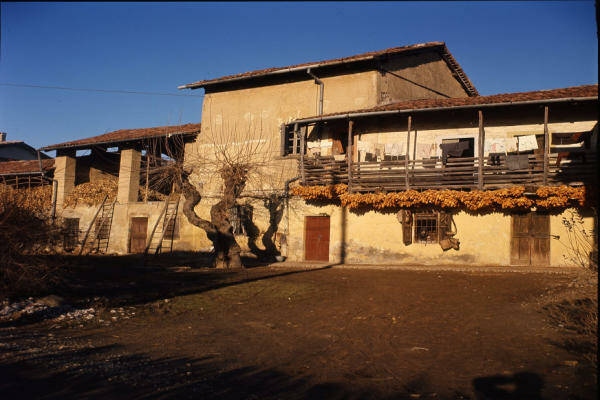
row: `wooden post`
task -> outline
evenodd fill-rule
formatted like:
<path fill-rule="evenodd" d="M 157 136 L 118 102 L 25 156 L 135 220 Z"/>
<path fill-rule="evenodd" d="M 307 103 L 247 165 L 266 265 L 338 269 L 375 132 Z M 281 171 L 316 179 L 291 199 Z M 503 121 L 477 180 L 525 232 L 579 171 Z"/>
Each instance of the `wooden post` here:
<path fill-rule="evenodd" d="M 146 172 L 145 189 L 144 202 L 148 201 L 149 181 L 149 171 L 150 157 L 150 153 L 146 147 Z"/>
<path fill-rule="evenodd" d="M 302 184 L 305 184 L 305 175 L 304 160 L 304 156 L 305 138 L 304 131 L 302 131 L 302 133 L 300 137 L 300 164 L 301 172 Z M 296 136 L 298 133 L 298 125 L 297 122 L 294 126 L 294 131 Z"/>
<path fill-rule="evenodd" d="M 298 124 L 295 124 L 294 126 L 293 141 L 292 150 L 292 154 L 297 154 L 298 138 Z"/>
<path fill-rule="evenodd" d="M 353 121 L 349 119 L 348 124 L 348 142 L 346 151 L 347 157 L 347 163 L 348 185 L 348 192 L 352 191 L 351 187 L 352 181 L 352 176 L 351 172 L 352 166 L 352 147 L 353 132 L 352 134 L 353 128 Z"/>
<path fill-rule="evenodd" d="M 15 178 L 16 183 L 15 186 L 16 184 L 16 189 L 19 189 L 19 176 L 17 175 L 15 176 L 16 180 Z"/>
<path fill-rule="evenodd" d="M 406 190 L 409 190 L 410 186 L 409 181 L 409 162 L 410 136 L 412 120 L 412 116 L 408 115 L 407 132 L 407 142 L 406 146 L 405 165 L 405 186 Z"/>
<path fill-rule="evenodd" d="M 478 187 L 481 191 L 483 188 L 483 173 L 484 151 L 484 146 L 485 136 L 483 124 L 483 114 L 481 110 L 479 110 L 478 113 L 479 135 L 478 152 L 479 161 L 478 166 Z"/>
<path fill-rule="evenodd" d="M 549 154 L 550 144 L 548 126 L 548 117 L 549 111 L 548 106 L 544 106 L 544 143 L 543 174 L 543 186 L 547 185 L 548 172 L 549 162 Z"/>

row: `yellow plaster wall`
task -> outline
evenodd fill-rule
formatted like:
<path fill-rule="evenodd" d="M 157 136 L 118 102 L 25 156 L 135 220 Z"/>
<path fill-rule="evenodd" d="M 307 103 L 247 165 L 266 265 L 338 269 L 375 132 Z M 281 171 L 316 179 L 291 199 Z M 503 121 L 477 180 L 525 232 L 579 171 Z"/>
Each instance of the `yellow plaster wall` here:
<path fill-rule="evenodd" d="M 574 230 L 570 230 L 563 222 L 563 219 L 571 220 L 572 216 L 578 216 L 577 210 L 569 209 L 558 215 L 551 215 L 550 220 L 550 233 L 555 236 L 551 238 L 550 245 L 550 261 L 552 265 L 561 266 L 578 266 L 579 260 L 584 261 L 586 258 L 587 251 L 593 244 L 593 232 L 597 231 L 597 227 L 594 216 L 591 212 L 582 212 L 583 224 L 577 224 Z M 580 240 L 578 245 L 574 234 L 575 230 L 578 233 Z M 584 243 L 581 239 L 585 236 L 581 235 L 583 229 L 586 234 L 586 239 Z"/>
<path fill-rule="evenodd" d="M 447 97 L 468 97 L 467 93 L 459 81 L 453 77 L 449 67 L 437 52 L 428 52 L 414 55 L 400 55 L 393 57 L 382 66 L 390 72 L 381 77 L 381 103 L 387 103 L 415 99 L 427 99 Z"/>
<path fill-rule="evenodd" d="M 438 243 L 432 244 L 413 243 L 407 246 L 402 242 L 402 226 L 398 221 L 395 214 L 384 214 L 372 211 L 362 215 L 358 215 L 333 205 L 321 206 L 306 205 L 302 199 L 294 198 L 290 210 L 288 249 L 287 255 L 291 261 L 304 261 L 304 236 L 305 216 L 318 215 L 330 215 L 330 263 L 336 263 L 341 261 L 342 242 L 346 244 L 345 262 L 360 264 L 415 264 L 438 265 L 446 264 L 465 265 L 510 265 L 511 216 L 507 214 L 493 213 L 482 215 L 472 215 L 461 211 L 453 217 L 458 230 L 456 236 L 460 241 L 460 250 L 443 251 Z M 568 243 L 566 228 L 562 224 L 562 218 L 570 215 L 568 210 L 563 213 L 551 216 L 550 235 L 560 235 L 562 240 L 550 239 L 550 262 L 552 266 L 574 266 L 568 256 L 568 252 L 562 243 Z M 589 233 L 593 228 L 593 218 L 588 214 L 584 219 L 584 227 Z M 342 228 L 345 224 L 345 235 Z"/>

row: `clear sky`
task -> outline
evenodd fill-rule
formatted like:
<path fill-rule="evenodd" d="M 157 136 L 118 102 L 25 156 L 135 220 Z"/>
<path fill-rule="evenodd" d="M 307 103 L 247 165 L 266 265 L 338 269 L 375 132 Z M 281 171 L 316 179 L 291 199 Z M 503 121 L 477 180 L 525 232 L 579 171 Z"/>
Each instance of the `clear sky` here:
<path fill-rule="evenodd" d="M 569 2 L 432 2 L 218 3 L 1 3 L 0 83 L 165 93 L 201 96 L 187 97 L 68 91 L 0 85 L 0 131 L 8 132 L 8 140 L 24 140 L 35 147 L 96 135 L 114 130 L 196 122 L 201 121 L 202 91 L 176 90 L 178 85 L 252 70 L 341 57 L 392 47 L 432 41 L 444 41 L 481 95 L 555 88 L 598 83 L 598 48 L 594 1 Z"/>

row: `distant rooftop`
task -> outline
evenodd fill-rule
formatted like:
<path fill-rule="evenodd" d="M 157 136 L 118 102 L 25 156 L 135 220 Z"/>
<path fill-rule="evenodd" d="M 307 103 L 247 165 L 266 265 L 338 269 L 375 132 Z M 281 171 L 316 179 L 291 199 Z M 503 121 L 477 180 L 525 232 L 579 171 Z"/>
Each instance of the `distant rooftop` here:
<path fill-rule="evenodd" d="M 10 161 L 0 162 L 0 175 L 28 174 L 29 173 L 35 174 L 40 172 L 40 164 L 38 160 L 28 160 L 24 161 Z M 42 167 L 42 171 L 48 171 L 54 168 L 54 159 L 41 159 Z"/>

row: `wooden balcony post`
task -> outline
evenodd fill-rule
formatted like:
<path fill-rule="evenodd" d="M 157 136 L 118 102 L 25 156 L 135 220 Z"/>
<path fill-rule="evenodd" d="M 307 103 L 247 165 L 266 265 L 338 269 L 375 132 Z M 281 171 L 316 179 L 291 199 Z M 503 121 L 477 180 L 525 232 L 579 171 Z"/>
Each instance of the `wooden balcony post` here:
<path fill-rule="evenodd" d="M 483 188 L 483 173 L 484 151 L 484 146 L 485 136 L 483 122 L 483 114 L 480 109 L 478 112 L 479 137 L 478 146 L 478 155 L 479 159 L 478 168 L 478 187 L 481 191 Z"/>
<path fill-rule="evenodd" d="M 549 165 L 549 154 L 550 144 L 548 126 L 548 117 L 549 111 L 548 106 L 544 106 L 544 143 L 543 174 L 543 186 L 547 185 L 548 171 Z"/>
<path fill-rule="evenodd" d="M 302 131 L 300 138 L 300 162 L 301 174 L 302 184 L 305 184 L 305 175 L 304 158 L 304 154 L 305 142 L 304 131 Z M 299 131 L 298 130 L 298 123 L 294 124 L 294 135 L 297 135 Z"/>
<path fill-rule="evenodd" d="M 348 124 L 348 142 L 346 151 L 347 157 L 347 164 L 348 186 L 348 192 L 352 192 L 352 170 L 351 172 L 352 166 L 352 150 L 353 132 L 352 134 L 353 128 L 353 121 L 349 119 Z"/>
<path fill-rule="evenodd" d="M 293 139 L 292 150 L 292 154 L 297 154 L 298 142 L 298 124 L 295 124 L 294 127 Z"/>
<path fill-rule="evenodd" d="M 405 164 L 405 186 L 406 190 L 409 190 L 410 186 L 409 179 L 409 162 L 410 136 L 412 120 L 412 116 L 408 115 L 407 132 L 407 143 L 406 147 Z"/>

